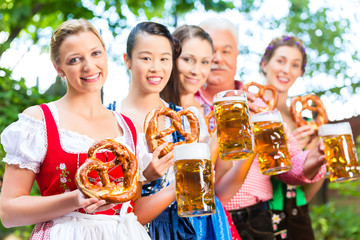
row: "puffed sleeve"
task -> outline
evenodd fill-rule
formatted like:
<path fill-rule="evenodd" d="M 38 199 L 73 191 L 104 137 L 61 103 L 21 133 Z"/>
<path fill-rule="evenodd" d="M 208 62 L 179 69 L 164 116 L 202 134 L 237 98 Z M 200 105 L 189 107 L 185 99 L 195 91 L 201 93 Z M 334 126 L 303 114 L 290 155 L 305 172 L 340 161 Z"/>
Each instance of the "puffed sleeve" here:
<path fill-rule="evenodd" d="M 11 124 L 2 132 L 1 137 L 1 143 L 7 155 L 3 158 L 3 162 L 10 164 L 14 164 L 19 165 L 20 168 L 25 168 L 31 170 L 36 173 L 39 173 L 40 167 L 45 157 L 47 149 L 46 130 L 44 121 L 37 120 L 27 115 L 23 114 L 19 114 L 19 120 Z"/>
<path fill-rule="evenodd" d="M 143 174 L 143 171 L 147 168 L 150 163 L 152 159 L 152 153 L 149 153 L 146 143 L 145 136 L 143 133 L 138 133 L 137 140 L 137 147 L 136 156 L 138 161 L 138 165 L 140 172 L 140 181 L 145 181 L 146 179 Z"/>
<path fill-rule="evenodd" d="M 304 175 L 304 164 L 307 157 L 310 151 L 309 150 L 303 151 L 300 147 L 295 137 L 290 132 L 285 124 L 284 126 L 287 132 L 288 148 L 291 158 L 292 164 L 292 168 L 288 172 L 278 175 L 277 178 L 282 181 L 288 184 L 295 185 L 300 185 L 308 183 L 312 183 L 318 181 L 325 175 L 326 171 L 326 164 L 322 165 L 319 170 L 317 174 L 311 179 L 306 178 Z"/>

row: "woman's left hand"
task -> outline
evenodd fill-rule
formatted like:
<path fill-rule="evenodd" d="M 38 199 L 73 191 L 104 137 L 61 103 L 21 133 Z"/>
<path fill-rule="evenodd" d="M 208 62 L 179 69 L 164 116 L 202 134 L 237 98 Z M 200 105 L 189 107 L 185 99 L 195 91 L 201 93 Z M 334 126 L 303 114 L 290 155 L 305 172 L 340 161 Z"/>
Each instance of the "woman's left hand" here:
<path fill-rule="evenodd" d="M 292 132 L 293 135 L 296 139 L 301 148 L 302 149 L 306 148 L 309 143 L 316 137 L 315 132 L 314 130 L 309 127 L 310 126 L 305 125 L 297 128 Z"/>

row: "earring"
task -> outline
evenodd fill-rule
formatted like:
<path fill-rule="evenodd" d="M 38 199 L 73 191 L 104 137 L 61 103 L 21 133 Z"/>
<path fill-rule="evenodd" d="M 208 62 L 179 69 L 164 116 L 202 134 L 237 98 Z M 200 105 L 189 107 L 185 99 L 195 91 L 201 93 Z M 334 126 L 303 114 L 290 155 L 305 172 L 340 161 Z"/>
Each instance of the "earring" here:
<path fill-rule="evenodd" d="M 206 81 L 203 85 L 203 89 L 206 89 L 207 85 Z"/>
<path fill-rule="evenodd" d="M 62 72 L 59 72 L 58 75 L 62 78 L 66 77 L 64 76 L 66 75 Z"/>

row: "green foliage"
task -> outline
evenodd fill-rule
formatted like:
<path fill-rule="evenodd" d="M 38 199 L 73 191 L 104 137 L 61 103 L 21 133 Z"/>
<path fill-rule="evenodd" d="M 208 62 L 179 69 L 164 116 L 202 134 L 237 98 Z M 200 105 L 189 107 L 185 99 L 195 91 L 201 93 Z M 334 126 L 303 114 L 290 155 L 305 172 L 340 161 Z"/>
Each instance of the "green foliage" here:
<path fill-rule="evenodd" d="M 18 37 L 25 33 L 36 44 L 42 34 L 46 34 L 43 30 L 49 27 L 53 28 L 62 22 L 67 19 L 78 18 L 82 17 L 83 18 L 90 19 L 94 17 L 94 13 L 83 5 L 81 0 L 64 0 L 60 1 L 54 0 L 21 1 L 17 0 L 8 0 L 0 2 L 0 32 L 8 33 L 8 37 L 6 41 L 0 45 L 0 56 L 9 48 L 11 43 Z"/>
<path fill-rule="evenodd" d="M 40 94 L 38 88 L 34 87 L 28 88 L 25 83 L 25 79 L 23 77 L 18 81 L 11 78 L 11 70 L 4 68 L 0 68 L 0 74 L 1 78 L 0 85 L 0 133 L 11 123 L 17 119 L 17 115 L 23 111 L 26 108 L 33 105 L 37 105 L 52 100 L 52 99 L 43 94 Z"/>
<path fill-rule="evenodd" d="M 149 19 L 154 17 L 165 18 L 175 17 L 178 15 L 182 15 L 201 6 L 206 10 L 223 11 L 234 7 L 231 1 L 226 1 L 220 0 L 216 1 L 206 0 L 189 0 L 185 1 L 175 0 L 170 1 L 166 0 L 128 0 L 124 1 L 118 0 L 92 0 L 86 1 L 86 5 L 82 0 L 39 0 L 35 1 L 23 0 L 7 0 L 0 3 L 0 32 L 7 33 L 8 37 L 6 41 L 0 45 L 0 57 L 15 39 L 23 35 L 27 35 L 34 43 L 38 43 L 39 38 L 49 33 L 48 28 L 53 29 L 65 20 L 76 18 L 83 18 L 87 19 L 100 18 L 106 20 L 110 29 L 115 37 L 118 34 L 120 29 L 127 26 L 126 16 L 124 14 L 124 6 L 127 6 L 130 11 L 136 16 L 140 16 L 144 15 Z M 250 3 L 255 0 L 242 0 L 242 5 L 245 10 L 250 11 L 252 5 Z"/>
<path fill-rule="evenodd" d="M 308 62 L 305 74 L 306 81 L 304 81 L 307 93 L 315 93 L 320 96 L 324 94 L 331 94 L 337 97 L 341 102 L 341 91 L 346 88 L 355 94 L 359 89 L 360 79 L 355 77 L 353 72 L 349 71 L 349 65 L 356 63 L 356 59 L 359 59 L 360 55 L 358 51 L 354 47 L 350 36 L 354 35 L 350 19 L 354 19 L 356 25 L 358 22 L 358 17 L 349 15 L 345 17 L 346 12 L 339 5 L 321 4 L 323 7 L 314 8 L 314 4 L 315 0 L 288 0 L 290 5 L 288 14 L 282 18 L 278 18 L 271 16 L 262 15 L 258 21 L 258 26 L 267 29 L 284 29 L 284 34 L 294 35 L 303 40 L 308 57 Z M 338 80 L 329 90 L 323 86 L 312 81 L 312 78 L 323 74 Z M 240 46 L 241 54 L 248 54 L 247 46 Z M 262 0 L 253 1 L 254 5 L 261 4 Z M 244 69 L 242 74 L 246 74 L 246 69 Z M 252 30 L 247 34 L 253 35 Z M 258 10 L 254 7 L 250 11 Z M 257 27 L 254 32 L 259 30 Z M 252 16 L 251 12 L 248 16 Z"/>
<path fill-rule="evenodd" d="M 253 13 L 259 9 L 264 0 L 243 0 L 239 1 L 219 0 L 215 1 L 209 0 L 131 0 L 90 0 L 86 1 L 78 0 L 65 0 L 61 1 L 53 0 L 23 1 L 7 0 L 0 4 L 0 32 L 9 33 L 6 41 L 0 45 L 0 57 L 5 50 L 9 48 L 11 43 L 19 37 L 25 35 L 36 43 L 43 36 L 47 37 L 54 28 L 67 19 L 78 18 L 92 19 L 99 18 L 106 20 L 109 28 L 112 32 L 114 37 L 120 33 L 122 28 L 127 27 L 126 15 L 129 10 L 137 17 L 141 16 L 149 19 L 156 17 L 164 19 L 167 24 L 177 26 L 177 18 L 195 9 L 211 10 L 219 12 L 229 9 L 238 9 L 246 18 L 251 19 Z M 311 11 L 309 0 L 289 0 L 290 8 L 287 16 L 280 19 L 262 17 L 259 21 L 259 27 L 266 23 L 267 28 L 276 29 L 283 26 L 288 33 L 296 35 L 304 41 L 309 56 L 309 63 L 305 74 L 311 77 L 323 73 L 341 79 L 351 79 L 347 71 L 348 65 L 343 56 L 345 47 L 350 54 L 347 58 L 358 59 L 360 56 L 356 49 L 349 47 L 348 40 L 344 36 L 351 31 L 349 18 L 334 16 L 332 9 L 325 7 Z M 350 84 L 338 84 L 328 90 L 318 85 L 310 83 L 306 84 L 307 92 L 315 92 L 321 95 L 330 92 L 339 95 L 341 90 Z M 359 84 L 359 79 L 351 80 L 350 86 L 355 94 Z M 242 55 L 248 51 L 247 46 L 240 46 Z"/>
<path fill-rule="evenodd" d="M 20 113 L 26 108 L 33 105 L 36 105 L 54 100 L 59 97 L 50 97 L 44 94 L 40 94 L 37 87 L 28 88 L 25 84 L 25 79 L 22 78 L 20 81 L 15 80 L 10 77 L 12 72 L 8 69 L 0 68 L 0 75 L 1 79 L 0 84 L 0 134 L 8 125 L 17 120 L 18 116 L 18 113 Z M 6 229 L 0 223 L 0 239 L 6 236 L 7 234 L 12 233 L 24 239 L 28 239 L 32 230 L 33 226 L 27 226 L 16 228 Z M 0 182 L 2 181 L 5 168 L 5 164 L 2 162 L 0 162 Z M 37 185 L 35 184 L 31 192 L 32 195 L 39 195 L 39 190 Z M 5 158 L 5 154 L 1 144 L 0 145 L 0 159 Z"/>
<path fill-rule="evenodd" d="M 358 180 L 353 180 L 355 181 L 341 182 L 335 183 L 337 182 L 331 183 L 329 185 L 329 189 L 337 190 L 343 197 L 360 197 L 360 181 Z"/>
<path fill-rule="evenodd" d="M 312 205 L 310 213 L 312 221 L 312 225 L 315 233 L 315 239 L 320 240 L 345 240 L 360 239 L 360 219 L 359 215 L 358 206 L 348 206 L 336 207 L 334 203 L 330 203 L 322 205 Z"/>
<path fill-rule="evenodd" d="M 127 26 L 126 14 L 129 10 L 136 16 L 149 18 L 158 17 L 166 20 L 168 25 L 176 26 L 178 17 L 195 9 L 213 10 L 218 12 L 236 8 L 248 19 L 252 19 L 252 14 L 259 9 L 263 0 L 242 0 L 238 1 L 222 0 L 144 0 L 61 0 L 6 0 L 0 2 L 0 32 L 6 39 L 0 46 L 0 56 L 20 37 L 31 40 L 35 44 L 41 45 L 39 40 L 43 38 L 49 39 L 50 32 L 63 21 L 74 18 L 83 18 L 87 19 L 100 18 L 106 20 L 114 36 L 120 33 L 121 29 Z M 309 63 L 307 68 L 306 75 L 313 76 L 323 73 L 336 77 L 339 81 L 349 78 L 347 71 L 347 63 L 339 55 L 344 54 L 344 49 L 351 54 L 350 58 L 356 61 L 360 57 L 359 52 L 349 47 L 345 36 L 351 29 L 348 16 L 334 17 L 330 8 L 324 7 L 314 11 L 309 9 L 310 0 L 289 0 L 290 5 L 289 12 L 286 17 L 279 19 L 262 17 L 259 23 L 259 27 L 274 29 L 283 27 L 287 33 L 296 35 L 304 41 L 309 57 Z M 11 79 L 11 71 L 0 67 L 0 132 L 12 122 L 16 121 L 18 113 L 22 112 L 26 107 L 54 100 L 47 94 L 40 94 L 36 87 L 27 89 L 24 78 L 18 81 Z M 359 232 L 359 218 L 351 208 L 336 208 L 332 203 L 321 206 L 314 206 L 312 216 L 313 222 L 317 235 L 316 239 L 360 239 Z M 346 183 L 331 183 L 330 188 L 335 189 L 345 197 L 360 197 L 359 188 L 360 180 Z M 329 91 L 339 95 L 345 84 L 339 83 L 330 90 L 324 89 L 311 83 L 307 88 L 308 93 L 315 91 L 319 96 Z M 6 234 L 15 231 L 19 237 L 27 238 L 32 226 L 10 229 L 5 229 L 0 225 L 0 239 Z M 354 93 L 359 87 L 359 79 L 354 79 L 347 86 L 351 87 Z M 240 46 L 241 54 L 249 54 L 248 46 Z M 0 181 L 3 175 L 4 167 L 0 162 Z M 357 150 L 360 155 L 360 137 L 357 138 Z M 4 158 L 4 152 L 0 144 L 0 159 Z M 38 194 L 38 188 L 34 186 L 32 194 Z M 254 28 L 253 31 L 258 31 L 262 29 Z M 252 35 L 254 33 L 250 32 L 246 34 Z"/>
<path fill-rule="evenodd" d="M 288 0 L 291 4 L 288 16 L 284 19 L 286 22 L 286 31 L 295 35 L 304 41 L 304 43 L 307 48 L 308 59 L 309 64 L 307 66 L 306 75 L 312 77 L 322 73 L 325 73 L 331 76 L 339 78 L 350 78 L 347 73 L 348 63 L 339 56 L 344 53 L 344 48 L 350 45 L 348 41 L 342 37 L 352 29 L 349 28 L 350 24 L 349 19 L 344 17 L 340 18 L 335 18 L 331 8 L 321 8 L 314 12 L 310 10 L 309 4 L 309 0 Z M 307 88 L 307 92 L 317 92 L 321 95 L 328 91 L 340 95 L 340 90 L 345 86 L 335 86 L 330 89 L 325 89 L 321 86 L 310 84 L 306 86 Z M 350 49 L 345 50 L 355 59 L 359 56 L 357 52 Z M 352 86 L 354 94 L 357 86 L 359 86 L 359 81 L 357 80 Z"/>

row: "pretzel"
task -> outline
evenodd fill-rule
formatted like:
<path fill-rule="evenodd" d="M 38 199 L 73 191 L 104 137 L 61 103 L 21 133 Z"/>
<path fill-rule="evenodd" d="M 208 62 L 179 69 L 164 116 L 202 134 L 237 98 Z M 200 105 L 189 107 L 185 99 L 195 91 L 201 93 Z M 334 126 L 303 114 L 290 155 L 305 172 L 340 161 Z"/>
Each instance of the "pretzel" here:
<path fill-rule="evenodd" d="M 328 118 L 324 104 L 322 102 L 318 96 L 311 94 L 303 96 L 296 96 L 291 99 L 290 110 L 291 115 L 293 119 L 298 127 L 306 125 L 308 125 L 314 130 L 318 130 L 320 125 L 326 124 L 329 121 Z M 302 116 L 302 112 L 307 109 L 313 113 L 317 113 L 316 118 L 311 121 L 306 121 Z M 302 108 L 300 112 L 296 111 L 296 106 L 297 102 L 301 102 L 302 106 Z M 309 100 L 311 100 L 314 105 L 315 103 L 315 106 L 310 106 L 309 104 Z"/>
<path fill-rule="evenodd" d="M 139 178 L 139 172 L 137 160 L 133 154 L 122 144 L 112 139 L 106 139 L 96 143 L 89 148 L 86 161 L 78 169 L 75 176 L 75 182 L 78 188 L 87 196 L 105 200 L 110 203 L 120 203 L 129 201 L 135 198 L 140 189 L 138 184 Z M 121 165 L 124 175 L 123 181 L 119 183 L 110 182 L 108 171 L 111 168 L 115 167 L 117 165 Z M 96 153 L 102 149 L 108 149 L 115 155 L 115 159 L 109 162 L 103 162 L 96 158 Z M 97 172 L 101 181 L 102 186 L 95 185 L 89 182 L 88 175 L 93 169 Z"/>
<path fill-rule="evenodd" d="M 177 112 L 167 107 L 158 107 L 160 108 L 153 109 L 146 117 L 144 124 L 145 136 L 149 151 L 152 153 L 157 147 L 165 142 L 164 137 L 177 131 L 184 137 L 184 141 L 175 143 L 175 144 L 170 142 L 162 149 L 159 155 L 160 159 L 174 148 L 174 145 L 179 145 L 187 143 L 197 142 L 199 138 L 199 125 L 197 117 L 188 109 L 183 109 Z M 159 127 L 158 116 L 164 115 L 171 119 L 172 124 L 169 128 L 159 131 Z M 190 124 L 190 133 L 186 132 L 182 127 L 182 123 L 181 116 L 186 116 Z"/>
<path fill-rule="evenodd" d="M 210 129 L 210 122 L 212 118 L 213 120 L 214 116 L 214 110 L 210 110 L 212 111 L 209 111 L 207 115 L 205 116 L 205 120 L 209 134 L 211 135 L 209 136 L 212 136 L 216 129 L 216 126 L 213 126 L 213 129 Z"/>
<path fill-rule="evenodd" d="M 249 89 L 250 86 L 255 86 L 258 88 L 258 92 L 253 95 L 258 98 L 261 98 L 262 100 L 266 105 L 266 107 L 258 107 L 258 111 L 254 112 L 256 113 L 268 111 L 273 110 L 275 109 L 278 101 L 278 90 L 274 87 L 270 85 L 262 85 L 255 82 L 251 82 L 249 83 L 244 85 L 243 88 L 245 92 L 249 93 L 248 89 Z M 266 99 L 264 96 L 266 91 L 268 91 L 268 90 L 272 92 L 272 98 L 270 99 Z"/>

